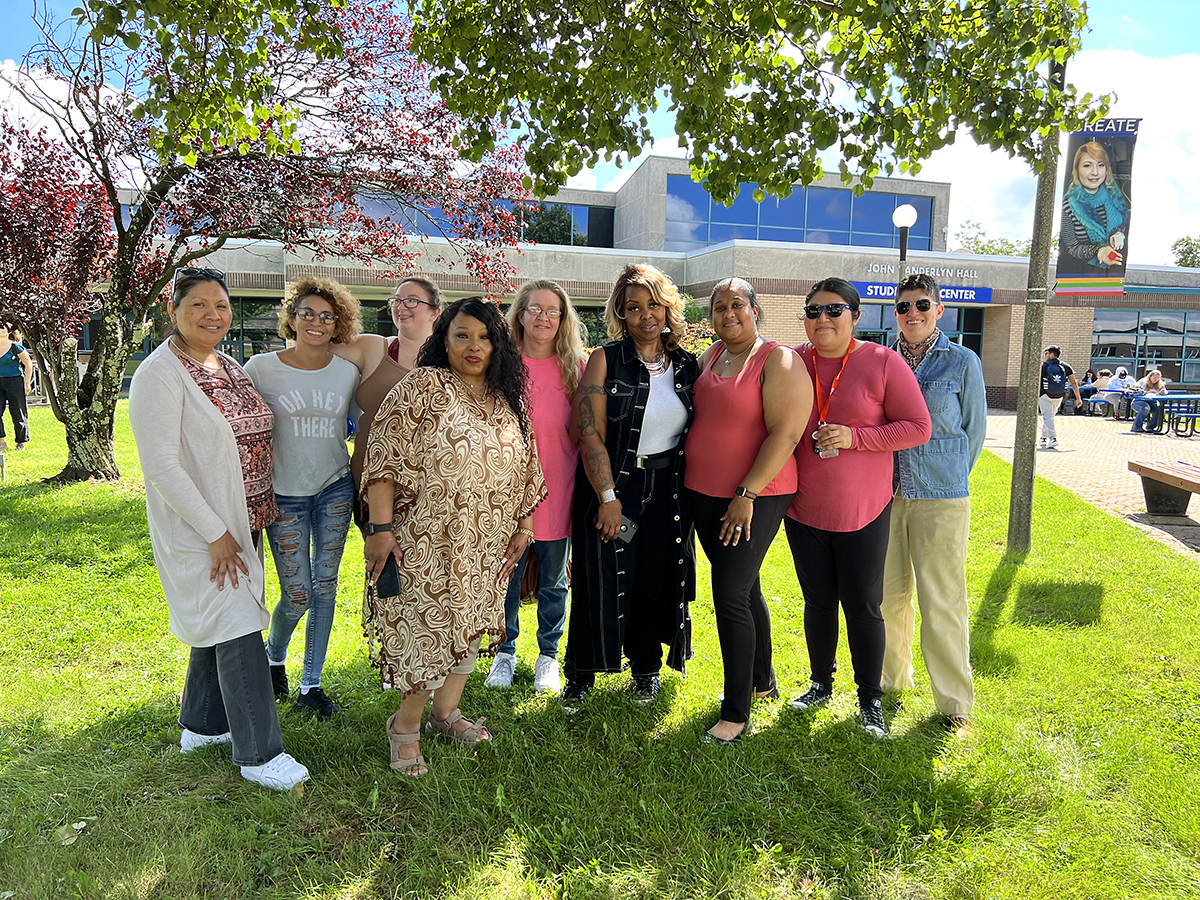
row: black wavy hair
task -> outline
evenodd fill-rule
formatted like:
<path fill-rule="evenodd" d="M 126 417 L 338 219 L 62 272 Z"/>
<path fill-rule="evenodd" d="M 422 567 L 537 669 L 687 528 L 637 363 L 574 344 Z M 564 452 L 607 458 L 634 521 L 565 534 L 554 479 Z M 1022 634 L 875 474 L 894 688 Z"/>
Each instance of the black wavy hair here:
<path fill-rule="evenodd" d="M 432 334 L 421 347 L 416 360 L 416 366 L 450 368 L 446 342 L 453 321 L 459 313 L 475 318 L 485 325 L 492 348 L 492 354 L 485 375 L 485 383 L 488 389 L 502 396 L 518 419 L 523 436 L 528 440 L 530 431 L 527 407 L 529 384 L 529 373 L 506 322 L 497 305 L 479 296 L 472 296 L 451 303 L 434 322 Z"/>

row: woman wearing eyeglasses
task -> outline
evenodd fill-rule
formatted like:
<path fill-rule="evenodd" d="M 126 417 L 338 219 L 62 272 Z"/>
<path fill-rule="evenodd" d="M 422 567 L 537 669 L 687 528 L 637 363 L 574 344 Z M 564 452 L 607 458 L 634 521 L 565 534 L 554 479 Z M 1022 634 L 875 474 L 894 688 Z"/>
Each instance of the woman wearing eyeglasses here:
<path fill-rule="evenodd" d="M 860 296 L 848 281 L 835 277 L 817 282 L 807 296 L 803 319 L 809 343 L 796 348 L 813 380 L 815 395 L 804 438 L 795 449 L 799 486 L 785 520 L 785 529 L 805 603 L 805 631 L 811 670 L 811 688 L 790 705 L 801 710 L 819 707 L 832 697 L 838 637 L 838 606 L 844 611 L 863 729 L 878 738 L 889 734 L 882 710 L 880 681 L 885 647 L 885 627 L 880 611 L 893 487 L 893 452 L 925 443 L 932 433 L 930 416 L 913 373 L 898 353 L 881 345 L 854 340 L 854 325 L 860 314 Z"/>
<path fill-rule="evenodd" d="M 232 312 L 223 274 L 215 269 L 180 269 L 168 308 L 174 332 L 137 367 L 130 388 L 129 413 L 144 476 L 150 538 L 168 607 L 170 631 L 191 649 L 179 720 L 183 754 L 227 743 L 244 779 L 285 791 L 308 778 L 308 770 L 284 751 L 261 631 L 270 623 L 266 607 L 261 533 L 278 515 L 271 479 L 273 415 L 241 366 L 217 349 L 232 324 Z"/>
<path fill-rule="evenodd" d="M 586 699 L 597 673 L 620 672 L 625 655 L 630 660 L 633 702 L 649 704 L 659 695 L 663 644 L 668 645 L 667 664 L 681 672 L 692 651 L 688 607 L 695 594 L 695 557 L 693 532 L 683 487 L 684 441 L 692 420 L 694 383 L 697 373 L 695 357 L 679 345 L 685 326 L 682 297 L 667 275 L 649 265 L 629 265 L 619 273 L 604 312 L 611 341 L 592 353 L 575 397 L 571 431 L 579 437 L 582 477 L 577 477 L 573 513 L 573 559 L 571 611 L 564 668 L 568 680 L 562 696 L 566 711 L 576 710 Z"/>
<path fill-rule="evenodd" d="M 288 696 L 287 647 L 302 616 L 308 614 L 298 707 L 326 719 L 340 710 L 321 687 L 322 670 L 334 621 L 338 573 L 351 518 L 354 490 L 346 447 L 347 415 L 360 376 L 355 365 L 332 354 L 331 346 L 349 341 L 362 329 L 359 303 L 343 286 L 329 279 L 309 276 L 290 286 L 279 314 L 278 334 L 295 345 L 280 351 L 255 356 L 246 362 L 246 371 L 274 414 L 272 481 L 281 516 L 266 530 L 282 592 L 272 614 L 266 646 L 276 698 Z"/>
<path fill-rule="evenodd" d="M 554 281 L 540 280 L 522 285 L 507 315 L 509 327 L 529 373 L 529 417 L 535 434 L 539 458 L 547 486 L 547 498 L 534 513 L 534 541 L 518 563 L 505 600 L 506 638 L 495 658 L 484 685 L 495 688 L 511 688 L 516 661 L 515 652 L 519 633 L 520 583 L 530 551 L 537 557 L 539 584 L 537 602 L 539 655 L 535 663 L 534 691 L 557 693 L 561 688 L 557 657 L 559 642 L 565 626 L 569 583 L 567 569 L 571 540 L 571 508 L 579 450 L 570 433 L 571 403 L 585 363 L 583 328 L 564 289 Z"/>
<path fill-rule="evenodd" d="M 432 333 L 434 324 L 442 310 L 441 292 L 437 285 L 424 278 L 412 277 L 402 281 L 389 301 L 389 311 L 399 336 L 388 338 L 374 334 L 360 334 L 344 343 L 332 345 L 333 352 L 355 364 L 361 377 L 354 401 L 362 412 L 357 422 L 351 459 L 351 472 L 356 485 L 360 483 L 371 425 L 383 400 L 395 385 L 415 367 L 418 352 Z M 355 516 L 359 526 L 364 528 L 370 516 L 356 503 Z"/>

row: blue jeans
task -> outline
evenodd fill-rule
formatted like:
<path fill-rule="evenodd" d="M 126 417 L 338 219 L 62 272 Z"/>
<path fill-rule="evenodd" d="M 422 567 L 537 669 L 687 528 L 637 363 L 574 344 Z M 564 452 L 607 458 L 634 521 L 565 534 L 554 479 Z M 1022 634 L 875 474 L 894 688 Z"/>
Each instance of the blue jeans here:
<path fill-rule="evenodd" d="M 519 635 L 520 583 L 530 549 L 538 555 L 540 586 L 537 600 L 538 626 L 537 636 L 540 655 L 557 658 L 558 646 L 565 627 L 568 589 L 567 565 L 570 549 L 570 537 L 552 541 L 535 541 L 522 557 L 510 583 L 505 600 L 506 640 L 499 648 L 498 653 L 515 653 L 516 642 Z"/>
<path fill-rule="evenodd" d="M 1162 404 L 1149 402 L 1144 400 L 1134 399 L 1132 405 L 1135 415 L 1132 427 L 1134 431 L 1143 430 L 1143 422 L 1149 417 L 1149 423 L 1146 429 L 1152 431 L 1158 428 L 1161 420 L 1161 414 Z"/>
<path fill-rule="evenodd" d="M 275 495 L 281 516 L 266 530 L 281 587 L 281 596 L 272 613 L 266 647 L 270 665 L 284 665 L 290 640 L 303 614 L 309 611 L 301 686 L 302 690 L 319 686 L 334 618 L 339 568 L 351 519 L 354 490 L 352 477 L 348 475 L 314 495 L 301 497 Z"/>

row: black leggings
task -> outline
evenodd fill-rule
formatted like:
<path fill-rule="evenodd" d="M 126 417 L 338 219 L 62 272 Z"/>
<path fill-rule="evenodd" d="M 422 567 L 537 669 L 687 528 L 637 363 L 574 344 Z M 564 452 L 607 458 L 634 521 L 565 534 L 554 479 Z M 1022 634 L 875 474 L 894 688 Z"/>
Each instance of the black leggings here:
<path fill-rule="evenodd" d="M 739 724 L 748 721 L 753 691 L 770 691 L 775 687 L 769 610 L 761 588 L 759 571 L 792 498 L 790 494 L 755 499 L 750 539 L 726 546 L 720 541 L 721 518 L 727 510 L 731 498 L 716 498 L 689 490 L 689 496 L 693 505 L 696 533 L 710 563 L 714 609 L 724 668 L 724 697 L 721 707 L 721 719 Z"/>
<path fill-rule="evenodd" d="M 884 566 L 888 547 L 891 501 L 874 521 L 855 532 L 833 532 L 811 527 L 789 518 L 785 520 L 785 529 L 805 603 L 804 621 L 812 681 L 831 688 L 836 667 L 839 601 L 845 615 L 848 641 L 860 703 L 882 697 L 880 683 L 886 639 L 884 622 L 880 612 Z"/>

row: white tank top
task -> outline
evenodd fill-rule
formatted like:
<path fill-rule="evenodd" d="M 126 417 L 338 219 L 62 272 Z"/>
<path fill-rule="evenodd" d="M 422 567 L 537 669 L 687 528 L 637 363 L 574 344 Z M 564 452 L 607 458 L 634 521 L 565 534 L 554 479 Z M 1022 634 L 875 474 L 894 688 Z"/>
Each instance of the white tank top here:
<path fill-rule="evenodd" d="M 687 410 L 676 394 L 674 388 L 674 371 L 672 362 L 663 374 L 650 379 L 650 389 L 642 425 L 637 453 L 638 456 L 651 456 L 676 447 L 687 423 Z"/>

